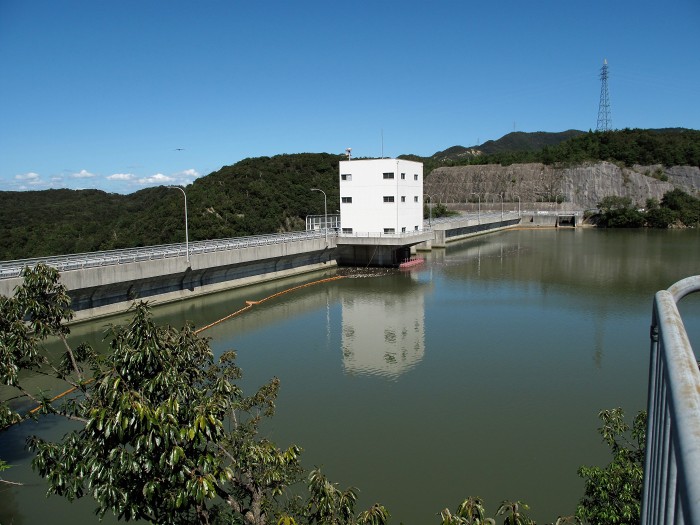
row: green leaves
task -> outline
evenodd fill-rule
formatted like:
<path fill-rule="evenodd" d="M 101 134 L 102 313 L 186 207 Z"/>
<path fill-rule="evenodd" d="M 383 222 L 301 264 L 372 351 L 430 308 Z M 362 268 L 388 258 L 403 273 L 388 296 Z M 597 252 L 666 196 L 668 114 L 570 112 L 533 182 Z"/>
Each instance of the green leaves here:
<path fill-rule="evenodd" d="M 605 443 L 610 447 L 613 459 L 606 467 L 580 467 L 577 474 L 585 480 L 585 493 L 578 506 L 576 516 L 592 525 L 615 524 L 634 524 L 639 523 L 641 508 L 641 501 L 646 424 L 646 412 L 641 412 L 636 416 L 631 428 L 624 420 L 624 412 L 619 408 L 600 411 L 599 417 L 603 423 L 599 431 Z"/>
<path fill-rule="evenodd" d="M 241 377 L 233 352 L 226 353 L 217 364 L 206 340 L 198 337 L 189 325 L 180 330 L 154 324 L 147 305 L 140 302 L 132 307 L 133 319 L 125 326 L 111 327 L 110 354 L 98 357 L 87 345 L 73 349 L 68 346 L 60 364 L 53 370 L 57 377 L 73 381 L 84 395 L 56 406 L 42 393 L 35 397 L 44 412 L 60 413 L 83 420 L 86 424 L 54 444 L 34 437 L 27 444 L 36 454 L 32 465 L 49 483 L 49 492 L 72 500 L 89 494 L 95 501 L 98 516 L 111 512 L 121 519 L 140 519 L 161 523 L 211 522 L 212 516 L 236 516 L 243 522 L 263 523 L 274 507 L 274 499 L 300 477 L 299 448 L 293 445 L 284 451 L 256 434 L 262 415 L 272 415 L 280 381 L 275 379 L 247 398 L 233 381 Z M 63 338 L 68 331 L 63 322 L 71 317 L 69 302 L 54 270 L 41 266 L 25 272 L 25 282 L 13 298 L 0 297 L 0 353 L 3 381 L 20 389 L 19 370 L 44 367 L 49 363 L 39 343 L 48 336 Z M 19 420 L 20 416 L 1 404 L 0 421 L 5 425 Z M 82 376 L 86 363 L 91 370 L 92 378 Z M 224 424 L 230 418 L 238 424 Z"/>
<path fill-rule="evenodd" d="M 24 282 L 17 287 L 12 297 L 0 297 L 0 381 L 36 402 L 42 412 L 61 412 L 66 415 L 75 415 L 75 404 L 73 400 L 68 400 L 61 411 L 53 407 L 47 394 L 26 389 L 20 379 L 21 370 L 48 372 L 52 370 L 56 376 L 80 388 L 83 381 L 82 368 L 68 347 L 62 363 L 55 366 L 55 357 L 51 361 L 43 343 L 47 338 L 56 337 L 64 341 L 69 329 L 63 324 L 73 317 L 65 287 L 59 283 L 59 275 L 55 269 L 40 264 L 33 268 L 26 267 L 23 272 Z M 4 427 L 17 422 L 24 417 L 34 417 L 35 411 L 22 416 L 10 409 L 6 403 L 1 403 L 0 424 Z M 91 362 L 93 355 L 89 347 L 85 345 L 79 348 L 79 357 L 86 362 Z"/>
<path fill-rule="evenodd" d="M 316 523 L 384 525 L 390 516 L 384 507 L 377 504 L 356 515 L 357 489 L 340 490 L 316 470 L 309 477 L 309 500 L 287 512 L 282 512 L 286 489 L 302 479 L 301 449 L 294 444 L 283 450 L 257 433 L 261 419 L 273 415 L 280 382 L 276 377 L 247 397 L 235 382 L 242 376 L 233 352 L 225 352 L 216 363 L 206 339 L 199 338 L 190 325 L 179 329 L 156 325 L 145 302 L 132 306 L 132 318 L 126 325 L 111 327 L 108 355 L 98 355 L 85 345 L 71 349 L 64 338 L 67 331 L 63 322 L 71 316 L 55 271 L 41 267 L 29 277 L 19 299 L 0 298 L 0 347 L 5 381 L 19 387 L 19 370 L 50 365 L 40 345 L 43 338 L 54 336 L 63 340 L 66 351 L 60 364 L 52 369 L 55 375 L 76 386 L 79 396 L 56 403 L 40 392 L 35 396 L 43 411 L 56 413 L 84 421 L 84 425 L 55 443 L 32 437 L 27 444 L 34 453 L 33 468 L 48 481 L 49 492 L 72 500 L 86 496 L 93 498 L 98 517 L 110 512 L 119 519 L 178 524 L 231 522 L 263 525 L 276 518 L 283 523 Z M 6 424 L 20 418 L 3 403 L 0 418 Z"/>
<path fill-rule="evenodd" d="M 387 523 L 390 517 L 390 515 L 386 508 L 378 504 L 374 504 L 373 506 L 359 514 L 357 520 L 358 525 L 383 525 Z"/>
<path fill-rule="evenodd" d="M 519 501 L 514 502 L 508 501 L 503 501 L 499 507 L 496 515 L 499 516 L 503 515 L 505 517 L 504 521 L 504 525 L 534 525 L 534 521 L 528 518 L 522 511 L 529 510 L 528 505 Z"/>
<path fill-rule="evenodd" d="M 447 508 L 440 512 L 441 521 L 441 525 L 495 525 L 496 521 L 494 518 L 486 517 L 486 512 L 481 498 L 475 497 L 469 497 L 462 502 L 454 514 Z M 501 502 L 495 516 L 503 516 L 503 525 L 535 525 L 535 522 L 528 517 L 523 511 L 529 510 L 528 505 L 520 501 L 513 502 L 505 500 Z"/>
<path fill-rule="evenodd" d="M 675 189 L 665 194 L 660 205 L 652 199 L 647 199 L 647 211 L 639 211 L 629 197 L 607 196 L 598 205 L 600 212 L 595 218 L 599 226 L 606 227 L 640 227 L 645 225 L 650 227 L 664 229 L 676 223 L 689 227 L 697 226 L 700 222 L 700 199 L 687 194 L 679 189 Z"/>
<path fill-rule="evenodd" d="M 0 379 L 4 384 L 17 387 L 19 369 L 38 369 L 48 363 L 46 356 L 41 350 L 40 343 L 49 336 L 65 336 L 69 331 L 63 323 L 71 319 L 70 300 L 64 287 L 58 283 L 58 273 L 55 269 L 40 264 L 33 268 L 28 267 L 23 271 L 24 281 L 22 285 L 18 286 L 13 297 L 0 297 Z"/>
<path fill-rule="evenodd" d="M 316 523 L 320 525 L 384 525 L 388 521 L 390 514 L 383 505 L 376 504 L 355 516 L 354 511 L 358 492 L 356 488 L 351 487 L 342 492 L 335 484 L 330 482 L 318 468 L 311 471 L 308 477 L 309 498 L 304 511 L 305 516 L 309 523 Z"/>
<path fill-rule="evenodd" d="M 679 189 L 674 189 L 664 195 L 661 205 L 663 210 L 667 210 L 683 224 L 687 226 L 696 226 L 700 225 L 700 199 L 692 196 Z"/>
<path fill-rule="evenodd" d="M 644 214 L 638 211 L 629 197 L 609 196 L 603 199 L 598 205 L 600 213 L 597 217 L 597 225 L 602 227 L 615 228 L 635 228 L 644 226 L 645 222 Z"/>

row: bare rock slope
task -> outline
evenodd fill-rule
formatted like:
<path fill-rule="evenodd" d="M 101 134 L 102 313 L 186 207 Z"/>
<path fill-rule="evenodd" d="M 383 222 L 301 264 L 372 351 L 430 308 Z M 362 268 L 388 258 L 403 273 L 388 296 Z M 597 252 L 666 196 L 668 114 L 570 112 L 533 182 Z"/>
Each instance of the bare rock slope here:
<path fill-rule="evenodd" d="M 647 166 L 621 167 L 608 161 L 569 167 L 557 167 L 534 163 L 505 166 L 495 165 L 478 165 L 437 168 L 425 178 L 424 193 L 436 202 L 457 203 L 479 198 L 483 200 L 500 195 L 506 201 L 515 201 L 519 197 L 522 202 L 551 201 L 557 200 L 567 202 L 574 208 L 583 209 L 594 208 L 604 197 L 611 196 L 629 197 L 639 206 L 644 206 L 648 198 L 655 198 L 660 201 L 666 192 L 678 188 L 694 196 L 700 196 L 700 167 L 678 166 L 667 168 L 659 165 Z"/>

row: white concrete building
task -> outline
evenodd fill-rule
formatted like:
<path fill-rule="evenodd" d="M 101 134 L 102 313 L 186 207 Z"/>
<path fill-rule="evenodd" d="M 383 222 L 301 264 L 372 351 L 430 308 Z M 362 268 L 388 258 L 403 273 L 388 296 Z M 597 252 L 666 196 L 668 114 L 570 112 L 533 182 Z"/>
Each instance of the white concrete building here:
<path fill-rule="evenodd" d="M 419 162 L 397 159 L 375 159 L 373 160 L 354 160 L 340 161 L 340 210 L 341 234 L 364 234 L 369 233 L 377 235 L 409 233 L 423 230 L 423 165 Z"/>

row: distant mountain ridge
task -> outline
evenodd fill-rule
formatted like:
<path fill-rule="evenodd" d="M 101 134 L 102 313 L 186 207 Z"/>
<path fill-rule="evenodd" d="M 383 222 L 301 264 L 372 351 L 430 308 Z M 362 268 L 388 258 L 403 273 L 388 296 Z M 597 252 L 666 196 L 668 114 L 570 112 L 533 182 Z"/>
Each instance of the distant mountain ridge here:
<path fill-rule="evenodd" d="M 496 140 L 490 140 L 480 145 L 466 147 L 457 145 L 435 153 L 430 158 L 439 162 L 462 160 L 466 157 L 523 151 L 537 151 L 546 146 L 555 146 L 572 138 L 585 134 L 585 132 L 573 129 L 562 132 L 512 132 Z"/>

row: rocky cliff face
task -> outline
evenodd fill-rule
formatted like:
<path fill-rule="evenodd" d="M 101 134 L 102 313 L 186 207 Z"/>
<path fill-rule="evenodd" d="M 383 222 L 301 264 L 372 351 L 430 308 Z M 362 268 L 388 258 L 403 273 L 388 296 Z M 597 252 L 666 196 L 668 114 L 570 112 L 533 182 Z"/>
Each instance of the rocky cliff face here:
<path fill-rule="evenodd" d="M 660 201 L 666 192 L 678 188 L 694 196 L 700 196 L 700 168 L 685 166 L 666 168 L 662 166 L 636 166 L 629 168 L 606 162 L 561 168 L 539 164 L 518 164 L 509 166 L 487 165 L 444 167 L 435 170 L 426 177 L 424 191 L 426 198 L 429 194 L 434 202 L 451 203 L 465 202 L 470 199 L 476 200 L 478 194 L 484 202 L 487 193 L 492 197 L 499 195 L 506 201 L 516 201 L 518 196 L 523 203 L 528 202 L 562 200 L 574 208 L 583 209 L 594 208 L 605 196 L 617 196 L 630 197 L 639 207 L 644 206 L 648 198 L 655 198 Z"/>

